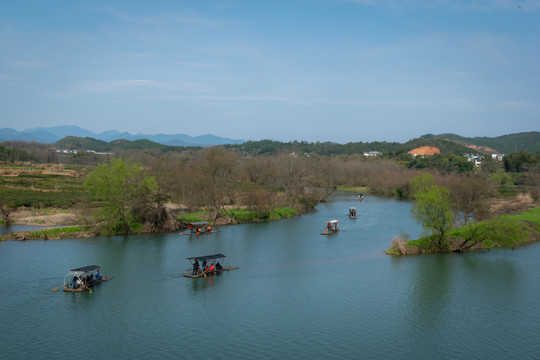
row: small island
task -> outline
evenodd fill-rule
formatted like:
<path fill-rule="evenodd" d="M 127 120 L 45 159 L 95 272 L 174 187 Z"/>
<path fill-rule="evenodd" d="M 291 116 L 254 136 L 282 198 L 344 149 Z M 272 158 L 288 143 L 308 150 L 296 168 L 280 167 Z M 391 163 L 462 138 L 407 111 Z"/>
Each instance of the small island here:
<path fill-rule="evenodd" d="M 461 211 L 456 213 L 453 209 L 449 190 L 442 186 L 435 185 L 432 174 L 421 174 L 411 180 L 410 186 L 413 191 L 416 202 L 411 209 L 413 217 L 422 224 L 424 231 L 424 236 L 416 240 L 410 240 L 408 234 L 403 234 L 392 239 L 392 247 L 385 252 L 390 255 L 409 255 L 448 252 L 462 252 L 500 247 L 511 248 L 520 247 L 528 243 L 540 240 L 540 208 L 538 198 L 534 199 L 528 194 L 519 194 L 514 197 L 492 202 L 492 206 L 503 206 L 507 214 L 495 216 L 484 220 L 474 220 L 474 211 L 467 213 Z"/>

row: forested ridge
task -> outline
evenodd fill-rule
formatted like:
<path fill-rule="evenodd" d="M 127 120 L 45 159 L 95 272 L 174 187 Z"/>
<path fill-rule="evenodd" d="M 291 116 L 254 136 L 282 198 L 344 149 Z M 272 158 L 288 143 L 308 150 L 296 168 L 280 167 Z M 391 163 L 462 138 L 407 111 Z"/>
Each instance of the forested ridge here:
<path fill-rule="evenodd" d="M 289 151 L 290 152 L 314 154 L 326 156 L 335 155 L 344 155 L 361 154 L 371 151 L 393 154 L 407 152 L 417 147 L 428 146 L 436 147 L 444 154 L 462 155 L 468 152 L 475 152 L 468 145 L 489 147 L 498 153 L 505 154 L 523 151 L 531 153 L 540 152 L 540 132 L 525 132 L 495 137 L 480 137 L 468 138 L 453 134 L 445 134 L 437 135 L 427 134 L 404 143 L 380 141 L 372 142 L 351 142 L 344 144 L 329 142 L 317 142 L 297 141 L 285 142 L 270 140 L 249 141 L 239 144 L 222 145 L 226 148 L 239 149 L 253 155 L 267 154 L 271 155 Z M 143 139 L 134 141 L 126 140 L 118 140 L 107 142 L 91 138 L 81 138 L 70 136 L 64 138 L 53 145 L 58 148 L 67 149 L 106 151 L 133 149 L 151 149 L 161 152 L 180 151 L 187 147 L 165 145 Z M 189 149 L 196 149 L 201 147 L 189 147 Z"/>

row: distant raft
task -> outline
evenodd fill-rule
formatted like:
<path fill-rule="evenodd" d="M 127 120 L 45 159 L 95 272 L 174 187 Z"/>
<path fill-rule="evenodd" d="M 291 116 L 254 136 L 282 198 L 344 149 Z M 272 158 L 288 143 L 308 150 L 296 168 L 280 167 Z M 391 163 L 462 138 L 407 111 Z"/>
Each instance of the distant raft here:
<path fill-rule="evenodd" d="M 199 222 L 194 222 L 188 223 L 188 230 L 185 231 L 181 233 L 182 235 L 193 236 L 213 233 L 218 232 L 220 231 L 215 229 L 214 229 L 209 222 L 203 221 Z"/>
<path fill-rule="evenodd" d="M 335 233 L 341 230 L 339 227 L 339 221 L 337 220 L 331 220 L 329 221 L 328 221 L 326 226 L 324 230 L 321 234 L 322 235 L 328 235 L 334 233 Z"/>

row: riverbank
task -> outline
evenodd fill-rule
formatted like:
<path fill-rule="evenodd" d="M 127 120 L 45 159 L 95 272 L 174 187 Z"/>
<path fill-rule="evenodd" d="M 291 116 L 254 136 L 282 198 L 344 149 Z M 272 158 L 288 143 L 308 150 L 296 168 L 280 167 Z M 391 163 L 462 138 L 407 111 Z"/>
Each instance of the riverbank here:
<path fill-rule="evenodd" d="M 91 216 L 82 210 L 72 209 L 42 209 L 22 208 L 10 213 L 11 225 L 20 225 L 46 227 L 46 229 L 17 231 L 0 237 L 0 241 L 13 240 L 23 241 L 28 240 L 52 240 L 68 238 L 86 238 L 99 236 L 99 229 L 92 221 Z M 218 226 L 248 223 L 274 221 L 290 217 L 301 215 L 298 210 L 286 207 L 275 209 L 263 217 L 243 207 L 226 207 L 223 214 L 214 220 L 206 211 L 194 212 L 189 212 L 189 208 L 183 204 L 167 204 L 167 211 L 183 225 L 191 222 L 206 221 Z M 151 233 L 152 232 L 141 227 L 139 231 L 135 231 L 131 234 Z M 185 229 L 181 226 L 180 230 Z"/>
<path fill-rule="evenodd" d="M 21 231 L 8 234 L 0 237 L 0 241 L 9 240 L 55 239 L 72 238 L 85 238 L 98 236 L 97 228 L 92 225 L 92 218 L 88 210 L 74 209 L 62 209 L 48 208 L 44 209 L 20 208 L 10 214 L 12 225 L 20 225 L 47 227 L 51 229 Z M 214 221 L 207 212 L 191 212 L 185 204 L 168 204 L 167 209 L 169 213 L 183 223 L 199 221 L 208 221 L 217 226 L 229 225 L 243 223 L 274 221 L 285 218 L 302 215 L 298 210 L 290 208 L 280 208 L 269 213 L 265 218 L 258 217 L 243 207 L 226 207 L 226 212 Z M 490 206 L 492 213 L 499 216 L 520 214 L 540 205 L 539 201 L 534 201 L 528 194 L 520 194 L 514 197 L 492 199 Z M 392 243 L 392 247 L 386 253 L 396 255 L 409 255 L 427 252 L 412 241 L 409 247 L 404 239 L 395 238 Z M 341 189 L 340 190 L 357 192 L 361 188 Z M 468 250 L 481 249 L 483 245 L 474 245 Z M 64 231 L 57 231 L 53 229 L 63 227 Z M 152 232 L 141 229 L 138 233 Z"/>

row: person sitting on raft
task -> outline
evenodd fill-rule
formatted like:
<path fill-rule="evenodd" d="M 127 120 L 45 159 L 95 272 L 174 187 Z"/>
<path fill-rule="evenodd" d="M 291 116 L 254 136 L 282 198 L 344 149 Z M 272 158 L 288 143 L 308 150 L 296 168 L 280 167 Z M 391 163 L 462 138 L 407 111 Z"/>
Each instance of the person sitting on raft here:
<path fill-rule="evenodd" d="M 216 270 L 221 270 L 222 269 L 222 265 L 218 262 L 216 264 Z"/>
<path fill-rule="evenodd" d="M 209 268 L 209 272 L 211 272 L 215 271 L 215 267 L 213 263 L 211 263 L 211 266 Z"/>

